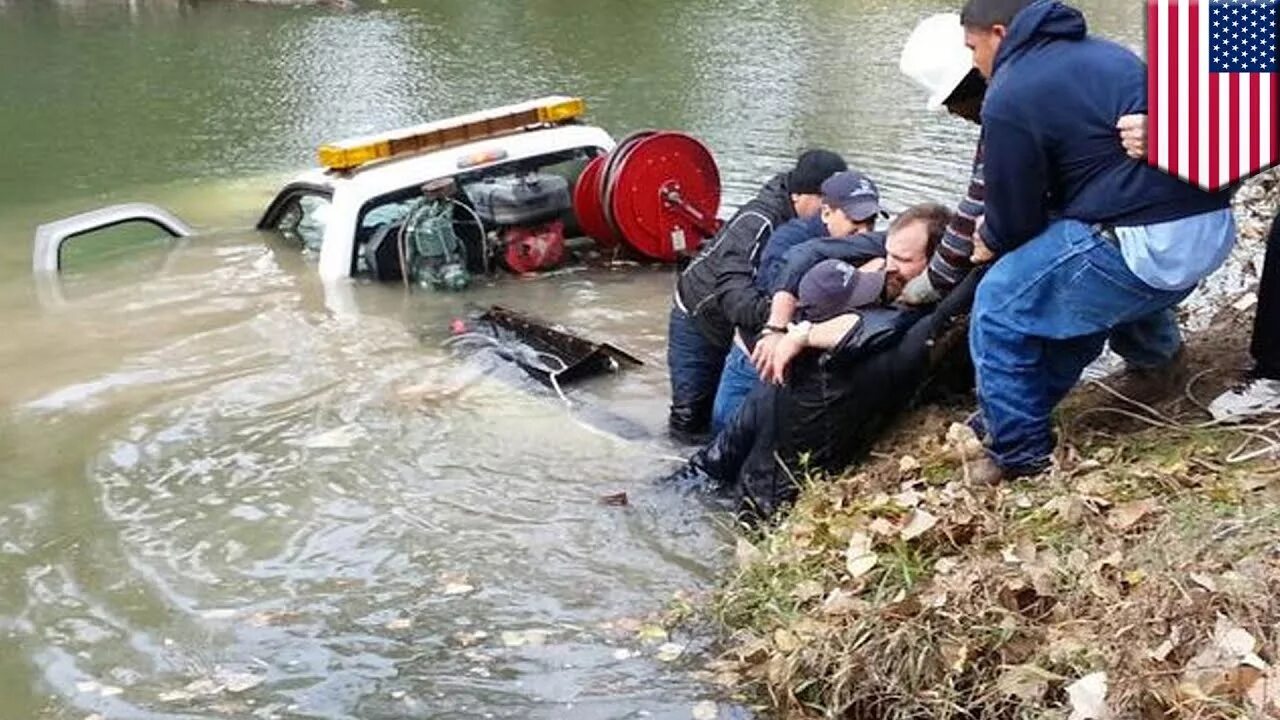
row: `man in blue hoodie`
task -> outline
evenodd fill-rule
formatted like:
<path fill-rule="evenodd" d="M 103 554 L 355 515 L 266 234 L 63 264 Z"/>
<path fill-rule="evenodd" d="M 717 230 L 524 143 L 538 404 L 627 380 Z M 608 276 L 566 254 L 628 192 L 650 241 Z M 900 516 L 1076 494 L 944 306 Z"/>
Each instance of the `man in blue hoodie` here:
<path fill-rule="evenodd" d="M 986 213 L 975 237 L 975 262 L 998 258 L 978 288 L 969 340 L 977 371 L 981 424 L 989 450 L 989 461 L 974 468 L 976 476 L 989 481 L 1038 473 L 1048 467 L 1054 444 L 1050 415 L 1102 348 L 1110 330 L 1133 322 L 1150 330 L 1149 348 L 1178 348 L 1180 342 L 1171 309 L 1226 258 L 1236 237 L 1229 192 L 1207 193 L 1127 156 L 1114 131 L 1117 116 L 1146 112 L 1147 77 L 1144 62 L 1123 46 L 1088 35 L 1082 13 L 1055 0 L 969 0 L 960 15 L 975 64 L 990 82 L 982 113 L 985 159 Z"/>

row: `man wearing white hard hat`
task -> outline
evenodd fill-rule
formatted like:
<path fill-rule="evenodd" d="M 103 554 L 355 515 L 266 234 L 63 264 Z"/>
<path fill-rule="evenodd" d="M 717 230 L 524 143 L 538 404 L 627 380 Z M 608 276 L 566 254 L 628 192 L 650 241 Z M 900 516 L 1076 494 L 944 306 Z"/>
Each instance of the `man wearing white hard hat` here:
<path fill-rule="evenodd" d="M 973 65 L 972 53 L 964 44 L 964 34 L 958 13 L 941 13 L 922 20 L 913 31 L 904 46 L 900 59 L 900 70 L 929 93 L 926 105 L 930 111 L 946 110 L 956 116 L 978 124 L 986 82 Z M 972 267 L 973 236 L 978 218 L 982 216 L 984 195 L 981 141 L 976 149 L 970 184 L 938 249 L 931 260 L 928 271 L 911 282 L 903 292 L 902 301 L 912 304 L 926 304 L 935 302 L 964 278 Z"/>

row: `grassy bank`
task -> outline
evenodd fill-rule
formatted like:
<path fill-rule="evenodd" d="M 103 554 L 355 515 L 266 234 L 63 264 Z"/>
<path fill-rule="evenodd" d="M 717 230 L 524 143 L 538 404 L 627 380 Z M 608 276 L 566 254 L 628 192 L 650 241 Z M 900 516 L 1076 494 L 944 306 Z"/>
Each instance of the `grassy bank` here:
<path fill-rule="evenodd" d="M 1231 429 L 1207 424 L 1201 401 L 1221 389 L 1246 362 L 1248 303 L 1235 302 L 1191 343 L 1191 381 L 1158 403 L 1138 404 L 1100 383 L 1080 389 L 1059 413 L 1060 450 L 1058 468 L 1042 477 L 991 488 L 968 481 L 965 462 L 981 450 L 971 432 L 956 423 L 965 409 L 932 409 L 906 418 L 883 442 L 872 460 L 840 478 L 811 477 L 796 507 L 773 528 L 738 540 L 736 570 L 709 604 L 726 638 L 723 654 L 708 669 L 706 677 L 784 717 L 921 718 L 1131 718 L 1280 716 L 1280 598 L 1280 463 L 1267 451 L 1277 440 L 1280 422 Z M 1274 213 L 1278 187 L 1273 176 L 1244 210 L 1256 233 L 1256 215 Z"/>

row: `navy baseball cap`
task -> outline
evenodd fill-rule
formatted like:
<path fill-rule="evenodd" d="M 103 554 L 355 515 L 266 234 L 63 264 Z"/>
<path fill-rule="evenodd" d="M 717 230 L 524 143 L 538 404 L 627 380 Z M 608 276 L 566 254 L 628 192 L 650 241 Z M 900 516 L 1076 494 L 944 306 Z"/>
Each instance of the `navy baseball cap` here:
<path fill-rule="evenodd" d="M 805 318 L 813 322 L 822 322 L 845 313 L 851 310 L 878 302 L 885 287 L 885 273 L 860 271 L 850 264 L 840 260 L 828 259 L 817 264 L 804 275 L 798 289 L 799 309 L 804 312 Z"/>
<path fill-rule="evenodd" d="M 847 170 L 833 175 L 821 184 L 821 191 L 823 202 L 833 209 L 841 209 L 853 221 L 860 222 L 885 213 L 880 204 L 880 198 L 877 187 L 869 177 L 857 171 Z"/>

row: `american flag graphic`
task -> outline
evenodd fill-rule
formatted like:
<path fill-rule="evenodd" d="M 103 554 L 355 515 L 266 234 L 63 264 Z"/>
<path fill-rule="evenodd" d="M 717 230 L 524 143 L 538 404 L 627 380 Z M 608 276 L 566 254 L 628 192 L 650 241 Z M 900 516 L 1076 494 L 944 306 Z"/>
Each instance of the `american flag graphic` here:
<path fill-rule="evenodd" d="M 1148 0 L 1148 163 L 1206 189 L 1216 190 L 1280 162 L 1277 103 L 1280 99 L 1277 66 L 1277 0 Z"/>

